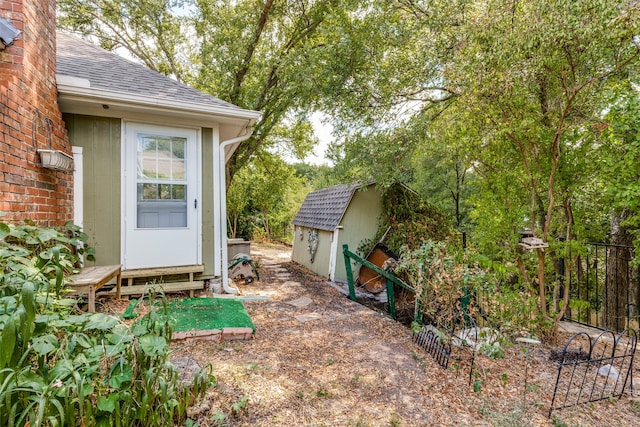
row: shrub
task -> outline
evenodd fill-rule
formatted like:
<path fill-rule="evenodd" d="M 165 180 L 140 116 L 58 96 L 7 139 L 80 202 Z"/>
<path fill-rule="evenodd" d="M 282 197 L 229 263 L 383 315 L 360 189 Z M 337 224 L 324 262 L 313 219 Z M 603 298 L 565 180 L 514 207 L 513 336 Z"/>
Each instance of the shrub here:
<path fill-rule="evenodd" d="M 0 258 L 3 267 L 0 276 L 0 426 L 108 425 L 137 426 L 159 426 L 181 424 L 186 420 L 186 409 L 192 401 L 202 395 L 213 380 L 208 371 L 201 371 L 190 386 L 181 385 L 176 371 L 167 362 L 172 325 L 153 308 L 142 321 L 131 328 L 113 316 L 100 313 L 77 314 L 74 310 L 76 300 L 63 297 L 64 277 L 79 268 L 82 256 L 93 257 L 93 249 L 86 247 L 86 236 L 76 227 L 69 224 L 58 229 L 37 227 L 30 222 L 16 227 L 0 223 Z"/>
<path fill-rule="evenodd" d="M 536 317 L 536 298 L 518 285 L 504 282 L 501 277 L 510 277 L 510 272 L 504 266 L 488 263 L 485 258 L 463 253 L 440 242 L 426 241 L 417 250 L 402 249 L 399 263 L 395 270 L 396 274 L 412 287 L 416 294 L 416 308 L 433 324 L 451 331 L 458 326 L 468 326 L 470 318 L 474 318 L 479 326 L 486 326 L 499 331 L 506 336 L 519 334 L 525 331 L 540 335 L 549 326 Z"/>
<path fill-rule="evenodd" d="M 469 297 L 473 281 L 483 280 L 485 272 L 477 267 L 469 267 L 448 253 L 446 245 L 441 242 L 425 241 L 417 250 L 402 249 L 400 259 L 395 271 L 400 277 L 412 287 L 416 295 L 416 308 L 433 324 L 451 331 L 460 323 L 468 323 L 469 317 L 474 317 L 475 309 Z"/>

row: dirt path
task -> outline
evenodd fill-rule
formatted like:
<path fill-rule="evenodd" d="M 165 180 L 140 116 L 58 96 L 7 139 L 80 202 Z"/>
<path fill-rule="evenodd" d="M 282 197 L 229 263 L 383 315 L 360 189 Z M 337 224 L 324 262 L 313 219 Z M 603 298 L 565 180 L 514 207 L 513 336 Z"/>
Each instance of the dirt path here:
<path fill-rule="evenodd" d="M 530 355 L 527 396 L 523 395 L 525 358 L 520 348 L 506 348 L 504 358 L 495 360 L 485 357 L 478 357 L 474 378 L 482 386 L 478 393 L 468 382 L 469 364 L 464 360 L 446 370 L 438 366 L 429 355 L 412 343 L 409 329 L 382 315 L 351 301 L 321 278 L 289 261 L 288 247 L 253 244 L 252 256 L 260 265 L 260 282 L 240 286 L 243 295 L 254 297 L 244 303 L 258 331 L 251 341 L 181 343 L 177 355 L 193 357 L 202 365 L 211 364 L 219 385 L 210 394 L 198 421 L 200 426 L 442 426 L 458 425 L 479 426 L 573 425 L 616 426 L 640 424 L 640 403 L 626 397 L 619 401 L 607 401 L 557 412 L 555 422 L 546 418 L 557 371 L 548 358 L 548 348 L 533 349 Z"/>

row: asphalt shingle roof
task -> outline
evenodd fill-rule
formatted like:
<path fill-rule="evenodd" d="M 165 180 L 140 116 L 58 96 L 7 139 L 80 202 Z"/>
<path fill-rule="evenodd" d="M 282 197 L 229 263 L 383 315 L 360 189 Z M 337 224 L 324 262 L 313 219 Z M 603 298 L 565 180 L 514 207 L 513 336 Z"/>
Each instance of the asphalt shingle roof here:
<path fill-rule="evenodd" d="M 118 55 L 100 48 L 88 42 L 71 35 L 57 32 L 57 74 L 89 80 L 91 88 L 162 99 L 169 101 L 180 101 L 218 107 L 235 108 L 239 107 L 206 94 Z"/>
<path fill-rule="evenodd" d="M 352 185 L 339 185 L 319 190 L 308 194 L 296 216 L 292 224 L 306 227 L 332 231 L 338 226 L 356 190 L 363 186 L 359 184 Z"/>

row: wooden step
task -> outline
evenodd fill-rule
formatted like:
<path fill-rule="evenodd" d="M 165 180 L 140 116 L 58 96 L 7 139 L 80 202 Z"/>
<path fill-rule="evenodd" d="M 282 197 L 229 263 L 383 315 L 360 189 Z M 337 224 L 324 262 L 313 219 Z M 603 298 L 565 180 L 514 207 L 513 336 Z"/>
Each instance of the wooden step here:
<path fill-rule="evenodd" d="M 157 277 L 169 275 L 189 274 L 200 273 L 204 272 L 204 265 L 189 265 L 185 266 L 166 267 L 154 268 L 132 269 L 122 271 L 122 278 L 129 279 L 147 277 Z"/>
<path fill-rule="evenodd" d="M 194 280 L 195 274 L 204 272 L 204 265 L 187 265 L 185 266 L 178 266 L 153 268 L 131 269 L 122 271 L 122 278 L 126 280 L 126 286 L 123 282 L 121 289 L 121 295 L 141 295 L 146 294 L 147 290 L 155 286 L 163 289 L 165 293 L 176 292 L 190 290 L 190 296 L 194 297 L 194 290 L 200 289 L 204 289 L 204 282 L 200 280 Z M 136 279 L 143 279 L 148 279 L 150 283 L 134 285 Z M 174 276 L 188 275 L 185 281 L 180 281 L 179 277 Z M 165 277 L 169 278 L 169 282 L 162 281 Z"/>
<path fill-rule="evenodd" d="M 204 288 L 204 281 L 191 281 L 189 282 L 173 282 L 138 285 L 130 285 L 122 286 L 120 290 L 120 295 L 142 295 L 146 294 L 148 290 L 154 288 L 163 290 L 165 294 L 167 293 L 184 291 L 188 290 L 190 293 L 190 297 L 194 297 L 194 290 L 199 290 Z M 113 289 L 104 294 L 110 295 L 115 294 L 117 290 Z"/>

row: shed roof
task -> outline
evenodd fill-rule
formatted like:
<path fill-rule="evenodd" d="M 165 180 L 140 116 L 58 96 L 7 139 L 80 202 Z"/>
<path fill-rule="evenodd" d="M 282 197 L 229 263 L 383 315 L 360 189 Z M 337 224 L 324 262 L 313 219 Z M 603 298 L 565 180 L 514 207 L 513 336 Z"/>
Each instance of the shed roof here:
<path fill-rule="evenodd" d="M 356 190 L 372 184 L 354 184 L 350 185 L 339 185 L 315 191 L 308 194 L 296 216 L 292 224 L 306 227 L 332 231 L 338 226 Z"/>
<path fill-rule="evenodd" d="M 199 91 L 184 84 L 111 52 L 105 50 L 72 35 L 57 32 L 57 74 L 86 81 L 91 88 L 142 96 L 242 110 L 241 108 Z"/>

